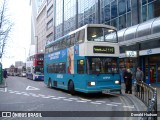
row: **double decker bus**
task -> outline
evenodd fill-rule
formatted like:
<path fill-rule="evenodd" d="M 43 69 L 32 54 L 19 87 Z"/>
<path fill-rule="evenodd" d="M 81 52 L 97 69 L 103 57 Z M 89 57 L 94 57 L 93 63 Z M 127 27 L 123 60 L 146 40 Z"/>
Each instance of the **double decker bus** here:
<path fill-rule="evenodd" d="M 26 75 L 27 79 L 38 80 L 44 80 L 44 74 L 43 65 L 44 57 L 44 53 L 38 53 L 36 54 L 35 54 L 31 56 L 27 59 L 26 66 Z"/>
<path fill-rule="evenodd" d="M 45 46 L 44 63 L 44 82 L 48 87 L 52 87 L 59 88 L 67 90 L 72 94 L 73 94 L 77 91 L 86 93 L 90 93 L 109 92 L 117 91 L 121 93 L 120 76 L 118 67 L 119 49 L 117 34 L 116 28 L 107 25 L 99 24 L 88 24 L 76 30 L 71 32 L 64 36 L 50 43 Z"/>

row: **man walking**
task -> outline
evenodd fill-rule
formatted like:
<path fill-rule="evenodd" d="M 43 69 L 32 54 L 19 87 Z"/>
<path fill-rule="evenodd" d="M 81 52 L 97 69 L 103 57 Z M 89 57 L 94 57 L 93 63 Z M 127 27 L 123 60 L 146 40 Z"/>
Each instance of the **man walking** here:
<path fill-rule="evenodd" d="M 137 67 L 136 78 L 136 82 L 139 83 L 141 83 L 143 80 L 144 75 L 142 69 L 141 71 L 140 67 Z M 137 92 L 139 92 L 139 90 L 140 86 L 137 84 Z"/>
<path fill-rule="evenodd" d="M 3 76 L 6 80 L 7 76 L 7 72 L 6 68 L 3 72 Z"/>

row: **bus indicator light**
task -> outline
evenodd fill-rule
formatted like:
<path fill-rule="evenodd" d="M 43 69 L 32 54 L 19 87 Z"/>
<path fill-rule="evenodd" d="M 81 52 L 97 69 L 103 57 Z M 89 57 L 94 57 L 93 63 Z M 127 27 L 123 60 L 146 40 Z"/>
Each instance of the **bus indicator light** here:
<path fill-rule="evenodd" d="M 116 79 L 115 84 L 119 84 L 119 81 L 117 80 Z"/>
<path fill-rule="evenodd" d="M 88 82 L 88 86 L 95 86 L 95 82 Z"/>

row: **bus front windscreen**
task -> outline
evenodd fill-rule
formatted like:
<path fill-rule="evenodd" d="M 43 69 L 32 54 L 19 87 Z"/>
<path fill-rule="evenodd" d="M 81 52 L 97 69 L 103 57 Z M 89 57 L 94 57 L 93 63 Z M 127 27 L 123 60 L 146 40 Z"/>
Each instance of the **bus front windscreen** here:
<path fill-rule="evenodd" d="M 37 54 L 36 57 L 37 60 L 43 60 L 44 58 L 44 54 Z"/>
<path fill-rule="evenodd" d="M 87 73 L 92 74 L 106 74 L 115 73 L 119 73 L 118 69 L 117 58 L 103 58 L 97 57 L 95 58 L 88 58 L 87 61 L 88 61 L 87 64 Z"/>
<path fill-rule="evenodd" d="M 36 65 L 35 70 L 34 72 L 39 75 L 42 74 L 44 74 L 43 67 L 44 66 L 37 66 Z"/>
<path fill-rule="evenodd" d="M 118 42 L 117 37 L 116 33 L 117 34 L 116 30 L 109 28 L 95 27 L 88 27 L 87 30 L 87 37 L 88 41 L 103 42 L 108 42 L 117 43 Z"/>

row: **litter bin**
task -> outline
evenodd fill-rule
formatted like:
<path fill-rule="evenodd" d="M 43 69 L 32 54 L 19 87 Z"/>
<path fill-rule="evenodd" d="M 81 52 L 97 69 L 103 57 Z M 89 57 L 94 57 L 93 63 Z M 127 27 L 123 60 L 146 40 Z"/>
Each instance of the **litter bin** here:
<path fill-rule="evenodd" d="M 2 64 L 0 62 L 0 84 L 2 84 L 3 80 L 3 73 L 2 68 Z"/>

